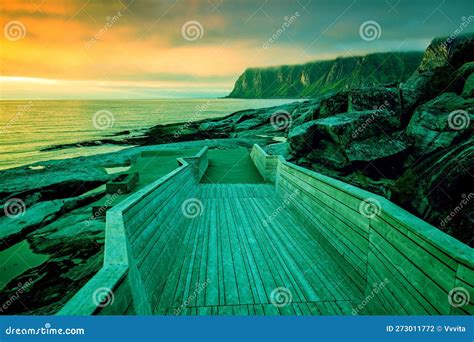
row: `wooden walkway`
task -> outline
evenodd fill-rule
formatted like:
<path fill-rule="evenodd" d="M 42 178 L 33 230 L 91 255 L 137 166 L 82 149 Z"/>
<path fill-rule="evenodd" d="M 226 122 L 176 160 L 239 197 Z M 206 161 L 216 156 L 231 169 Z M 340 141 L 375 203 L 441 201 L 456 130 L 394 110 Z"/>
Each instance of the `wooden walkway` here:
<path fill-rule="evenodd" d="M 184 222 L 185 237 L 177 250 L 172 272 L 167 276 L 157 307 L 153 308 L 155 314 L 168 315 L 316 315 L 351 314 L 352 308 L 360 302 L 363 296 L 324 249 L 293 216 L 282 200 L 277 199 L 272 185 L 262 184 L 199 184 L 196 197 L 202 203 L 200 215 L 194 218 L 187 218 Z"/>

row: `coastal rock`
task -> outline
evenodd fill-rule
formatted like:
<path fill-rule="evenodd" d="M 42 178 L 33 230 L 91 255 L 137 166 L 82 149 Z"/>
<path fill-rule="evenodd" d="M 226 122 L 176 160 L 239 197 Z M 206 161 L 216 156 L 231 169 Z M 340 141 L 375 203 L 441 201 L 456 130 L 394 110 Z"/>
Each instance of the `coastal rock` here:
<path fill-rule="evenodd" d="M 377 86 L 379 87 L 371 87 L 355 90 L 349 92 L 348 109 L 349 112 L 354 111 L 385 109 L 398 116 L 401 116 L 402 110 L 400 92 L 398 88 L 383 87 Z"/>
<path fill-rule="evenodd" d="M 237 132 L 246 131 L 250 130 L 255 129 L 267 123 L 269 123 L 270 119 L 270 115 L 258 115 L 258 116 L 241 121 L 236 124 L 235 123 L 234 131 Z"/>
<path fill-rule="evenodd" d="M 470 98 L 474 97 L 474 74 L 471 74 L 466 81 L 462 92 L 462 96 L 466 98 Z"/>
<path fill-rule="evenodd" d="M 453 77 L 452 83 L 453 83 L 450 87 L 450 92 L 454 92 L 458 94 L 462 94 L 465 97 L 473 97 L 466 94 L 468 93 L 464 94 L 463 93 L 464 89 L 469 88 L 473 86 L 471 78 L 471 82 L 468 78 L 474 75 L 474 62 L 469 62 L 462 65 L 456 72 Z"/>
<path fill-rule="evenodd" d="M 392 112 L 385 110 L 372 110 L 368 111 L 349 112 L 311 121 L 294 128 L 290 132 L 287 140 L 289 157 L 301 163 L 321 163 L 336 169 L 346 168 L 353 162 L 369 162 L 399 153 L 407 149 L 409 144 L 388 135 L 400 129 L 400 123 L 398 117 Z"/>
<path fill-rule="evenodd" d="M 318 124 L 317 120 L 313 120 L 300 125 L 291 127 L 290 131 L 288 135 L 288 141 L 287 139 L 288 149 L 289 153 L 295 158 L 305 154 L 305 153 L 313 144 L 314 135 Z"/>
<path fill-rule="evenodd" d="M 11 217 L 5 216 L 0 218 L 0 250 L 4 249 L 18 241 L 15 240 L 21 239 L 21 236 L 42 225 L 53 221 L 61 211 L 64 204 L 64 200 L 55 200 L 53 201 L 49 201 L 41 202 L 31 207 L 26 207 L 22 215 L 15 217 Z"/>
<path fill-rule="evenodd" d="M 44 221 L 39 229 L 34 230 L 26 236 L 32 250 L 36 253 L 50 255 L 49 259 L 40 266 L 32 268 L 10 282 L 0 293 L 0 302 L 4 303 L 18 291 L 18 284 L 28 283 L 27 290 L 21 295 L 21 301 L 29 304 L 27 309 L 18 301 L 12 301 L 3 314 L 55 314 L 74 294 L 76 289 L 82 287 L 103 265 L 103 249 L 105 229 L 105 222 L 91 219 L 90 207 L 82 207 L 55 219 L 48 224 Z"/>
<path fill-rule="evenodd" d="M 22 214 L 18 216 L 6 216 L 0 217 L 0 250 L 1 250 L 21 240 L 27 234 L 56 220 L 64 214 L 68 212 L 96 201 L 105 195 L 105 190 L 99 191 L 92 191 L 76 197 L 49 201 L 42 201 L 30 206 L 25 206 Z"/>
<path fill-rule="evenodd" d="M 106 183 L 111 177 L 107 173 L 103 167 L 95 167 L 90 165 L 87 167 L 79 167 L 65 160 L 54 164 L 54 168 L 45 167 L 44 169 L 34 170 L 27 167 L 23 167 L 5 170 L 0 173 L 0 202 L 3 202 L 12 197 L 21 198 L 28 206 L 36 203 L 38 199 L 47 200 L 74 197 Z"/>
<path fill-rule="evenodd" d="M 320 116 L 320 103 L 318 102 L 310 106 L 306 106 L 299 108 L 293 112 L 291 116 L 292 118 L 291 126 L 297 126 L 310 121 L 318 119 Z"/>
<path fill-rule="evenodd" d="M 340 145 L 330 140 L 320 140 L 314 143 L 312 148 L 308 150 L 306 155 L 298 160 L 298 164 L 318 164 L 323 165 L 327 168 L 337 170 L 342 169 L 348 166 L 350 162 L 347 157 Z"/>
<path fill-rule="evenodd" d="M 410 145 L 400 132 L 395 132 L 394 134 L 388 135 L 378 135 L 364 140 L 352 142 L 345 151 L 346 156 L 350 162 L 370 162 L 396 155 L 403 152 L 406 152 Z"/>
<path fill-rule="evenodd" d="M 460 94 L 463 85 L 468 73 L 467 69 L 471 68 L 472 57 L 474 54 L 474 34 L 466 34 L 453 38 L 438 38 L 433 40 L 425 51 L 422 61 L 416 72 L 405 82 L 401 86 L 404 104 L 404 110 L 405 122 L 409 122 L 409 116 L 417 106 L 440 95 L 445 92 L 454 92 Z"/>
<path fill-rule="evenodd" d="M 472 94 L 474 43 L 472 34 L 454 38 L 446 45 L 447 39 L 435 39 L 430 45 L 419 68 L 410 79 L 399 87 L 391 85 L 384 87 L 368 87 L 335 93 L 322 99 L 319 119 L 309 121 L 291 128 L 287 139 L 288 158 L 296 163 L 384 196 L 460 240 L 472 246 L 474 242 L 472 238 L 472 210 L 463 209 L 463 214 L 456 215 L 456 219 L 445 220 L 456 206 L 456 199 L 460 204 L 472 191 L 473 158 L 472 135 L 474 104 Z M 347 113 L 337 113 L 345 108 L 347 103 Z M 383 110 L 369 112 L 375 107 Z"/>
<path fill-rule="evenodd" d="M 467 62 L 472 62 L 472 52 L 474 52 L 474 35 L 472 34 L 462 34 L 453 38 L 449 37 L 443 37 L 434 39 L 426 49 L 420 64 L 418 68 L 418 72 L 433 71 L 439 72 L 443 68 L 447 66 L 451 66 L 457 69 Z"/>
<path fill-rule="evenodd" d="M 216 130 L 220 130 L 223 132 L 227 132 L 231 131 L 235 120 L 234 118 L 230 118 L 219 121 L 216 121 L 204 122 L 199 125 L 197 130 L 200 132 L 208 132 Z"/>
<path fill-rule="evenodd" d="M 474 214 L 474 209 L 471 203 L 474 199 L 474 191 L 471 177 L 474 173 L 474 140 L 471 135 L 471 138 L 463 142 L 445 149 L 423 156 L 417 164 L 407 169 L 392 188 L 393 192 L 392 200 L 421 217 L 435 226 L 470 246 L 474 246 L 474 239 L 472 233 L 474 226 L 473 222 Z"/>
<path fill-rule="evenodd" d="M 100 245 L 104 243 L 105 229 L 105 222 L 94 218 L 91 214 L 90 208 L 80 208 L 67 214 L 45 226 L 29 234 L 27 238 L 34 252 L 42 254 L 57 254 L 59 249 L 62 256 L 69 255 L 73 258 L 80 257 L 80 250 L 77 249 L 77 245 L 86 245 L 92 243 Z M 74 242 L 71 241 L 71 237 L 74 237 Z"/>
<path fill-rule="evenodd" d="M 413 116 L 406 130 L 407 134 L 413 141 L 418 154 L 424 154 L 432 152 L 440 148 L 445 148 L 450 146 L 457 139 L 463 135 L 469 134 L 472 120 L 474 120 L 474 99 L 461 97 L 454 93 L 444 93 L 436 98 L 418 107 Z"/>
<path fill-rule="evenodd" d="M 398 117 L 388 110 L 382 109 L 380 110 L 375 110 L 357 111 L 349 112 L 322 119 L 316 120 L 316 139 L 329 139 L 341 145 L 341 147 L 346 147 L 350 141 L 364 139 L 373 136 L 391 132 L 400 128 L 400 122 Z"/>
<path fill-rule="evenodd" d="M 384 109 L 380 110 L 374 110 L 351 112 L 335 115 L 321 119 L 311 121 L 299 126 L 292 128 L 288 136 L 288 152 L 295 158 L 310 153 L 312 149 L 317 149 L 321 151 L 332 145 L 323 143 L 322 141 L 329 141 L 338 146 L 339 149 L 345 149 L 350 142 L 354 140 L 362 140 L 373 136 L 382 135 L 395 131 L 400 128 L 400 122 L 398 117 L 387 110 Z M 331 147 L 332 150 L 338 148 L 336 147 Z M 321 146 L 322 143 L 325 147 Z"/>
<path fill-rule="evenodd" d="M 323 118 L 346 112 L 348 111 L 348 106 L 349 100 L 347 92 L 341 92 L 330 96 L 326 97 L 321 100 L 320 109 L 320 118 Z"/>

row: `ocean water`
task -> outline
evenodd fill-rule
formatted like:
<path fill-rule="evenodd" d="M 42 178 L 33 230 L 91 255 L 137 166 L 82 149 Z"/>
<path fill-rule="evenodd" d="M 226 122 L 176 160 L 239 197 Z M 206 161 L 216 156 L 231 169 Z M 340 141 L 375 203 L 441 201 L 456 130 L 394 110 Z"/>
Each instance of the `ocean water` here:
<path fill-rule="evenodd" d="M 292 99 L 278 100 L 211 99 L 176 99 L 170 100 L 62 100 L 55 101 L 43 100 L 14 100 L 0 101 L 0 170 L 46 160 L 67 158 L 115 151 L 124 148 L 119 146 L 109 145 L 93 147 L 78 147 L 49 151 L 40 150 L 56 145 L 69 144 L 111 136 L 126 130 L 134 131 L 160 124 L 200 120 L 206 118 L 212 118 L 221 117 L 243 109 L 267 107 L 297 101 Z"/>

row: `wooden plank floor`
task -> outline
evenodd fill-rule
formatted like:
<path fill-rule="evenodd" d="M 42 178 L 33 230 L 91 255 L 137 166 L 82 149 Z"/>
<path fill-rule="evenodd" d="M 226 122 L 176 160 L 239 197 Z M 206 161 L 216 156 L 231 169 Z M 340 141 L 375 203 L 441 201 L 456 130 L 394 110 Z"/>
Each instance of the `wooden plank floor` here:
<path fill-rule="evenodd" d="M 363 296 L 320 245 L 292 215 L 283 202 L 277 199 L 272 185 L 262 184 L 199 184 L 198 197 L 203 205 L 202 215 L 184 220 L 185 237 L 176 252 L 175 264 L 165 282 L 162 294 L 154 310 L 156 314 L 178 315 L 323 315 L 350 314 L 353 307 L 359 303 Z"/>

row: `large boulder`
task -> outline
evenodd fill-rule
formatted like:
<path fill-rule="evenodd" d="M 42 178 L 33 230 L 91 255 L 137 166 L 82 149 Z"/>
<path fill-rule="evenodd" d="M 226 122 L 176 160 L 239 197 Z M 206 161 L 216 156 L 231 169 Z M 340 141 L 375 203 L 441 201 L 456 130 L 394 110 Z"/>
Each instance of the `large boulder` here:
<path fill-rule="evenodd" d="M 308 105 L 304 104 L 296 109 L 291 115 L 292 119 L 291 126 L 297 126 L 310 121 L 318 119 L 320 115 L 320 102 L 318 101 L 316 102 L 310 102 Z"/>
<path fill-rule="evenodd" d="M 99 188 L 94 191 L 90 191 L 79 196 L 65 199 L 57 199 L 50 201 L 41 201 L 31 206 L 17 199 L 14 200 L 1 209 L 2 214 L 10 214 L 0 218 L 0 250 L 4 249 L 21 240 L 27 234 L 47 224 L 53 222 L 66 213 L 89 204 L 96 201 L 105 195 L 104 189 Z"/>
<path fill-rule="evenodd" d="M 48 200 L 78 196 L 105 183 L 111 179 L 111 175 L 108 174 L 102 166 L 89 165 L 81 168 L 73 159 L 67 160 L 56 162 L 53 167 L 49 167 L 45 162 L 46 167 L 37 169 L 32 169 L 27 167 L 23 167 L 5 170 L 0 173 L 0 201 L 4 202 L 10 198 L 15 197 L 21 198 L 27 205 L 31 205 L 41 200 Z M 2 215 L 3 211 L 1 211 L 0 216 Z"/>
<path fill-rule="evenodd" d="M 288 145 L 288 152 L 292 158 L 296 158 L 307 153 L 311 148 L 313 140 L 316 127 L 318 124 L 317 120 L 313 120 L 297 126 L 292 126 L 288 135 L 287 143 Z"/>
<path fill-rule="evenodd" d="M 346 112 L 348 111 L 348 92 L 342 91 L 335 94 L 327 96 L 321 100 L 320 105 L 320 118 L 323 118 Z"/>
<path fill-rule="evenodd" d="M 361 140 L 373 136 L 385 134 L 400 129 L 400 123 L 399 118 L 391 112 L 385 109 L 375 110 L 356 111 L 344 113 L 322 119 L 316 120 L 316 139 L 328 139 L 333 141 L 345 148 L 352 140 Z"/>
<path fill-rule="evenodd" d="M 472 125 L 474 118 L 474 99 L 461 97 L 454 93 L 445 93 L 440 96 L 418 107 L 411 119 L 406 131 L 407 135 L 411 138 L 418 154 L 424 154 L 429 153 L 441 148 L 446 148 L 452 145 L 454 141 L 462 136 L 471 133 Z"/>
<path fill-rule="evenodd" d="M 292 129 L 288 136 L 288 151 L 291 158 L 297 160 L 301 158 L 310 163 L 325 163 L 330 167 L 337 169 L 345 168 L 354 161 L 362 161 L 369 162 L 375 159 L 383 158 L 398 153 L 407 148 L 408 144 L 393 143 L 390 134 L 400 129 L 400 122 L 397 115 L 385 109 L 377 110 L 358 111 L 339 114 L 308 122 Z M 377 145 L 385 143 L 380 140 L 388 136 L 387 145 L 384 149 Z M 367 151 L 371 149 L 375 150 L 371 154 Z"/>
<path fill-rule="evenodd" d="M 377 86 L 379 87 L 369 87 L 357 90 L 353 90 L 349 92 L 348 111 L 359 111 L 375 109 L 385 109 L 399 116 L 401 115 L 401 104 L 400 89 L 393 87 L 393 88 Z"/>
<path fill-rule="evenodd" d="M 338 144 L 330 140 L 324 140 L 324 139 L 316 142 L 313 147 L 305 157 L 301 158 L 298 162 L 302 164 L 308 163 L 315 167 L 318 165 L 322 165 L 328 169 L 341 170 L 347 167 L 350 163 L 347 157 L 343 148 Z"/>
<path fill-rule="evenodd" d="M 468 140 L 445 149 L 423 156 L 398 179 L 393 188 L 392 200 L 442 230 L 469 245 L 474 246 L 473 230 L 474 208 L 472 204 L 474 197 L 472 178 L 474 171 L 474 140 L 472 136 Z"/>
<path fill-rule="evenodd" d="M 350 162 L 370 162 L 393 156 L 406 151 L 410 146 L 403 134 L 399 132 L 395 132 L 389 135 L 378 135 L 359 141 L 355 141 L 350 144 L 346 150 L 345 153 Z"/>

